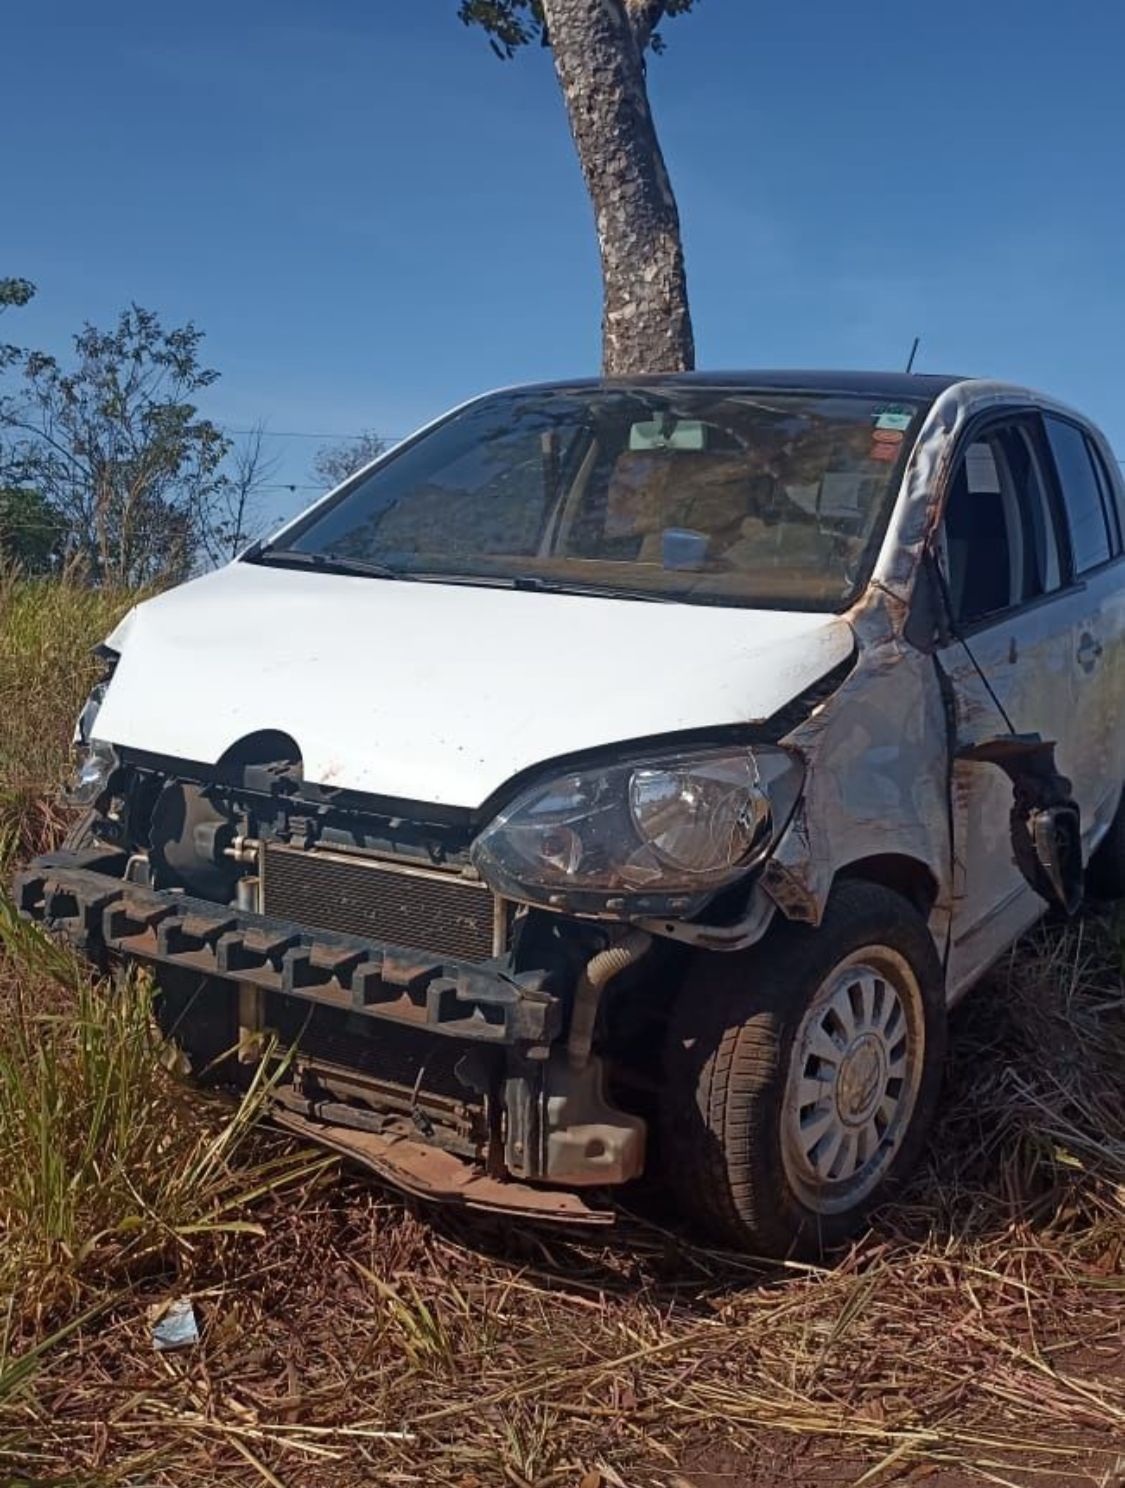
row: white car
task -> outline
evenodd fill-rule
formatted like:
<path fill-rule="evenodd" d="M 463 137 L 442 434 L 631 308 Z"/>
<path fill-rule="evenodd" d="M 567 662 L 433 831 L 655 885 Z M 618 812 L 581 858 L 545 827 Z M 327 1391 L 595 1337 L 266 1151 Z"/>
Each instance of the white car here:
<path fill-rule="evenodd" d="M 928 376 L 781 372 L 580 382 L 507 391 L 472 401 L 400 445 L 236 562 L 138 606 L 105 642 L 106 678 L 82 712 L 75 797 L 90 808 L 65 850 L 33 862 L 17 883 L 22 911 L 69 936 L 100 964 L 139 960 L 155 969 L 161 1018 L 200 1070 L 236 1083 L 258 1061 L 294 1050 L 274 1096 L 279 1121 L 426 1197 L 557 1221 L 608 1222 L 611 1190 L 644 1174 L 667 1181 L 688 1221 L 763 1255 L 819 1252 L 849 1235 L 918 1157 L 941 1092 L 947 1010 L 1051 904 L 1073 913 L 1090 878 L 1107 897 L 1125 891 L 1123 485 L 1110 449 L 1091 423 L 1039 394 L 993 382 Z"/>

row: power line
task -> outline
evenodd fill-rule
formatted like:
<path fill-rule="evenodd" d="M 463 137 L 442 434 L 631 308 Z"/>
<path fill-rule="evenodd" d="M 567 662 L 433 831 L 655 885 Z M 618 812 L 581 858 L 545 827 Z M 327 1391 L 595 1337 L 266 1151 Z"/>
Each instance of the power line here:
<path fill-rule="evenodd" d="M 264 437 L 306 438 L 327 441 L 361 441 L 373 437 L 388 443 L 400 442 L 405 436 L 396 436 L 366 433 L 320 433 L 308 431 L 275 430 L 268 427 L 239 428 L 217 420 L 213 422 L 228 433 L 239 435 L 251 435 L 260 434 Z"/>

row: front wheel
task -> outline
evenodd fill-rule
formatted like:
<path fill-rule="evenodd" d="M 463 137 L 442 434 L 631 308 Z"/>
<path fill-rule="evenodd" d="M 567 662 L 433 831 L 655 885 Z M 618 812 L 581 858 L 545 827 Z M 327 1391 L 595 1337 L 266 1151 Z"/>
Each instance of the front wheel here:
<path fill-rule="evenodd" d="M 1115 901 L 1125 899 L 1125 789 L 1122 795 L 1108 829 L 1091 858 L 1086 870 L 1086 888 L 1090 898 Z"/>
<path fill-rule="evenodd" d="M 914 907 L 891 890 L 858 881 L 843 881 L 833 891 L 820 927 L 777 924 L 760 946 L 741 954 L 701 956 L 676 1002 L 668 1032 L 664 1136 L 673 1187 L 687 1219 L 697 1221 L 718 1239 L 762 1255 L 816 1255 L 847 1238 L 913 1165 L 923 1145 L 939 1094 L 946 1041 L 943 975 L 929 932 Z"/>

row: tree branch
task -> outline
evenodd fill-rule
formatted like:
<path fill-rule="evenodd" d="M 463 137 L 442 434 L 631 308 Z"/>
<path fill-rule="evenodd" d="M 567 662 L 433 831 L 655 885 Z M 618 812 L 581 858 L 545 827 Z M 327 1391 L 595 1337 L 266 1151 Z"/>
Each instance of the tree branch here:
<path fill-rule="evenodd" d="M 655 31 L 665 14 L 667 7 L 666 0 L 626 0 L 626 10 L 631 27 L 639 49 L 643 54 L 648 47 Z"/>

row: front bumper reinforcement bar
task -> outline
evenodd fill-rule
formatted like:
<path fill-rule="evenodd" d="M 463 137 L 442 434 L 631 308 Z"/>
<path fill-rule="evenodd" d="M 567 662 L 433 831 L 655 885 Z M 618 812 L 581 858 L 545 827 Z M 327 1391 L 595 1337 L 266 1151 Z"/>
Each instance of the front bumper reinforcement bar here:
<path fill-rule="evenodd" d="M 44 854 L 15 878 L 15 895 L 20 913 L 62 936 L 96 962 L 115 956 L 169 965 L 446 1036 L 495 1044 L 548 1045 L 562 1032 L 560 1001 L 534 985 L 534 973 L 522 978 L 496 966 L 466 962 L 333 932 L 304 929 L 286 921 L 123 881 L 124 855 L 96 851 Z"/>

